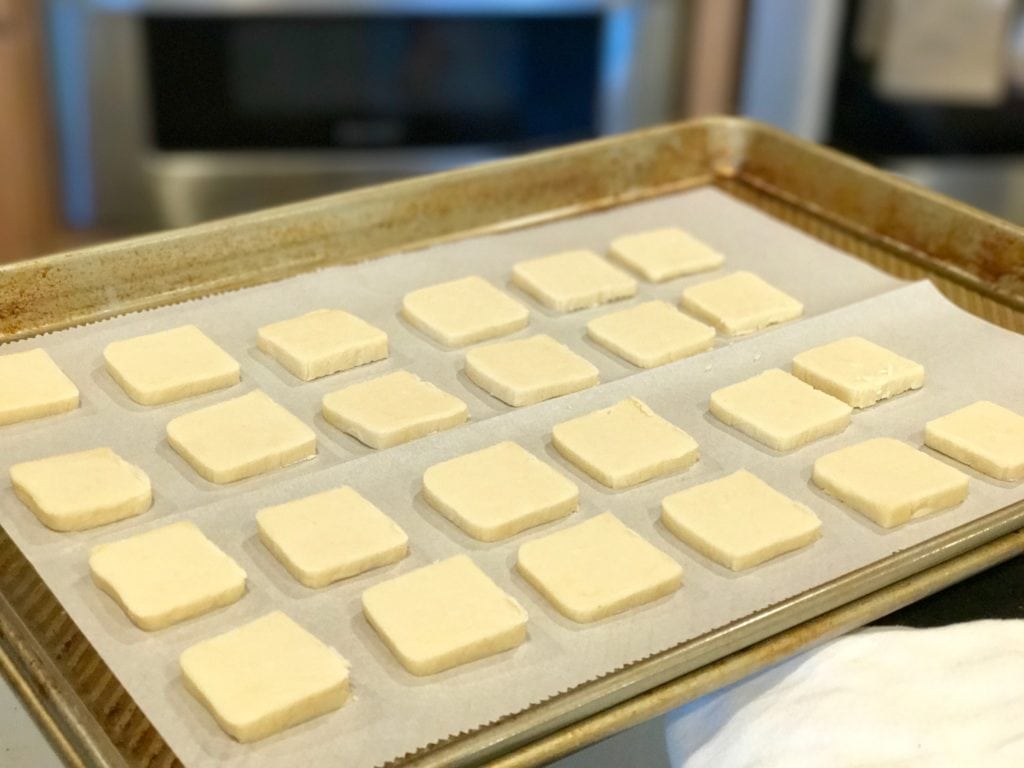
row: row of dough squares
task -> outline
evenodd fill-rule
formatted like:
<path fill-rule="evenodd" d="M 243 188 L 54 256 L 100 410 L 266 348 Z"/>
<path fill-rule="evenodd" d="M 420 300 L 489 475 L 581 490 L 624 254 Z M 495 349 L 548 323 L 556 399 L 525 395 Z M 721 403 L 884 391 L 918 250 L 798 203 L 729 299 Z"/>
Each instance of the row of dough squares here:
<path fill-rule="evenodd" d="M 341 707 L 349 689 L 349 666 L 339 652 L 278 611 L 185 650 L 180 659 L 185 684 L 229 734 L 245 742 Z M 377 583 L 362 593 L 363 615 L 396 660 L 413 675 L 428 675 L 512 649 L 528 640 L 528 612 L 467 556 L 458 555 Z M 520 544 L 514 568 L 560 614 L 582 624 L 597 621 L 672 594 L 683 584 L 680 563 L 607 512 Z M 246 592 L 246 572 L 190 522 L 179 522 L 93 549 L 89 562 L 94 581 L 143 629 L 154 630 L 238 601 Z M 575 513 L 580 491 L 573 481 L 514 442 L 504 442 L 433 465 L 422 476 L 423 493 L 431 506 L 468 534 L 485 542 L 503 539 Z M 677 538 L 711 560 L 738 572 L 813 543 L 822 527 L 815 513 L 746 470 L 742 470 L 665 496 L 660 521 Z M 405 558 L 409 537 L 392 519 L 354 489 L 346 486 L 260 510 L 255 517 L 260 539 L 288 573 L 308 587 L 317 588 Z M 814 462 L 813 482 L 884 526 L 955 505 L 966 497 L 968 481 L 964 474 L 900 441 L 881 437 L 829 453 Z M 683 472 L 699 458 L 699 448 L 690 436 L 632 397 L 613 406 L 558 424 L 551 435 L 555 448 L 588 475 L 611 487 L 631 487 L 653 477 Z M 928 423 L 929 435 L 979 434 L 979 425 L 996 421 L 1024 430 L 1024 418 L 985 402 Z"/>

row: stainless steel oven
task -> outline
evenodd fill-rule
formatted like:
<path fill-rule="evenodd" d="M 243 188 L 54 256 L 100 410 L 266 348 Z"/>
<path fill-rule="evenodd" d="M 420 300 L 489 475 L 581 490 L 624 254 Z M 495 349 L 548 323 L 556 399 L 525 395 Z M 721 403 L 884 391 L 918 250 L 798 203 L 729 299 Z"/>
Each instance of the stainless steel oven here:
<path fill-rule="evenodd" d="M 65 214 L 71 224 L 125 231 L 181 225 L 289 200 L 450 167 L 546 145 L 626 130 L 675 117 L 682 88 L 684 3 L 677 0 L 49 0 L 49 28 L 62 157 Z"/>

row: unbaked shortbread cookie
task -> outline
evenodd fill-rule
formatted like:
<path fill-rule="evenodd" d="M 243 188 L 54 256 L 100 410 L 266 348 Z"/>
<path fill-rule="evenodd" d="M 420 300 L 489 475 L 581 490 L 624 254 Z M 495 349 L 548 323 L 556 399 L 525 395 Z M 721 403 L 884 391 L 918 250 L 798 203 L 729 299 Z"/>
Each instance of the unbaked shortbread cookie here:
<path fill-rule="evenodd" d="M 237 563 L 214 544 L 192 522 L 182 521 L 111 543 L 95 547 L 90 554 L 89 564 L 94 582 L 117 602 L 135 624 L 145 630 L 157 630 L 235 602 L 245 594 L 246 573 Z"/>
<path fill-rule="evenodd" d="M 185 325 L 173 329 L 113 342 L 104 349 L 104 357 L 107 371 L 131 399 L 143 405 L 163 404 L 234 385 L 240 381 L 240 367 L 236 361 L 194 325 Z"/>
<path fill-rule="evenodd" d="M 263 326 L 257 332 L 257 348 L 273 357 L 287 370 L 301 380 L 308 381 L 386 358 L 388 354 L 388 339 L 386 333 L 350 313 L 335 309 L 319 309 L 301 316 Z"/>
<path fill-rule="evenodd" d="M 223 484 L 250 477 L 315 456 L 316 452 L 316 436 L 312 429 L 261 391 L 256 390 L 246 395 L 203 408 L 175 418 L 168 423 L 166 429 L 169 443 L 201 476 L 212 482 Z"/>
<path fill-rule="evenodd" d="M 797 318 L 803 313 L 803 306 L 799 301 L 771 285 L 753 273 L 742 271 L 688 288 L 682 293 L 682 306 L 713 325 L 721 332 L 730 335 L 740 335 L 747 334 L 772 325 Z"/>
<path fill-rule="evenodd" d="M 860 337 L 848 337 L 800 353 L 793 359 L 792 372 L 797 377 L 856 408 L 863 408 L 911 389 L 918 389 L 924 384 L 924 366 Z"/>
<path fill-rule="evenodd" d="M 140 514 L 151 507 L 152 495 L 150 480 L 144 471 L 123 459 L 110 448 L 102 447 L 13 465 L 9 471 L 14 490 L 19 499 L 26 504 L 43 524 L 56 531 L 84 530 Z"/>
<path fill-rule="evenodd" d="M 378 449 L 387 448 L 462 424 L 469 418 L 468 408 L 464 402 L 407 371 L 401 370 L 384 376 L 359 383 L 325 395 L 322 402 L 322 411 L 326 420 L 334 426 L 369 446 Z"/>
<path fill-rule="evenodd" d="M 515 443 L 507 441 L 435 465 L 427 469 L 423 477 L 424 496 L 429 504 L 471 536 L 482 541 L 495 541 L 509 537 L 521 531 L 568 515 L 578 507 L 579 491 L 574 483 Z"/>
<path fill-rule="evenodd" d="M 946 509 L 962 502 L 968 494 L 968 477 L 961 472 L 900 441 L 889 438 L 876 438 L 834 451 L 819 458 L 814 465 L 812 479 L 817 486 L 885 528 L 890 528 L 907 522 L 912 518 Z"/>
<path fill-rule="evenodd" d="M 181 653 L 180 662 L 186 688 L 207 708 L 224 731 L 242 743 L 256 741 L 341 707 L 349 694 L 349 664 L 341 655 L 278 610 L 237 628 L 193 645 Z"/>
<path fill-rule="evenodd" d="M 710 348 L 714 343 L 715 329 L 687 316 L 664 301 L 650 301 L 591 320 L 587 325 L 587 335 L 596 342 L 638 367 L 647 368 L 657 367 Z"/>
<path fill-rule="evenodd" d="M 346 486 L 259 510 L 256 516 L 259 535 L 264 544 L 298 581 L 311 588 L 318 588 L 381 566 L 399 561 L 407 555 L 408 538 L 404 531 L 380 510 L 351 488 Z"/>
<path fill-rule="evenodd" d="M 669 496 L 662 501 L 662 521 L 670 531 L 687 544 L 713 560 L 735 571 L 747 569 L 783 554 L 807 546 L 820 536 L 820 520 L 805 506 L 788 498 L 746 470 L 740 470 L 725 477 L 689 488 Z"/>
<path fill-rule="evenodd" d="M 465 371 L 469 379 L 495 397 L 512 406 L 526 406 L 591 387 L 598 383 L 600 373 L 592 364 L 549 336 L 541 334 L 527 338 L 491 344 L 470 350 L 466 355 Z"/>
<path fill-rule="evenodd" d="M 929 422 L 925 425 L 925 444 L 930 447 L 996 479 L 1011 481 L 1024 479 L 1024 416 L 1008 409 L 988 401 L 980 401 Z"/>
<path fill-rule="evenodd" d="M 676 591 L 682 583 L 682 568 L 670 557 L 652 545 L 609 513 L 604 513 L 584 522 L 525 543 L 519 547 L 516 568 L 561 614 L 577 622 L 593 622 L 652 601 Z"/>
<path fill-rule="evenodd" d="M 529 310 L 479 276 L 467 277 L 415 290 L 405 295 L 402 305 L 402 317 L 416 328 L 447 347 L 456 347 L 505 335 L 526 327 L 529 321 Z"/>
<path fill-rule="evenodd" d="M 368 621 L 391 651 L 407 670 L 416 675 L 429 675 L 513 648 L 525 641 L 528 616 L 523 608 L 497 585 L 465 555 L 457 555 L 368 588 L 362 595 L 363 610 Z"/>
<path fill-rule="evenodd" d="M 693 236 L 677 228 L 662 228 L 619 237 L 611 242 L 609 252 L 610 256 L 652 282 L 661 282 L 680 276 L 718 268 L 724 261 L 724 256 Z"/>
<path fill-rule="evenodd" d="M 571 462 L 603 485 L 615 489 L 633 486 L 652 478 L 684 470 L 696 462 L 699 456 L 698 444 L 688 434 L 655 413 L 639 399 L 631 397 L 612 406 L 554 425 L 552 432 L 552 441 L 555 448 Z"/>
<path fill-rule="evenodd" d="M 778 369 L 770 369 L 749 379 L 713 392 L 710 399 L 710 412 L 724 423 L 734 427 L 767 446 L 779 451 L 791 450 L 824 436 L 842 431 L 850 422 L 852 408 L 843 402 Z"/>
<path fill-rule="evenodd" d="M 637 292 L 637 281 L 628 274 L 589 250 L 573 250 L 517 263 L 512 270 L 512 283 L 547 307 L 562 312 L 577 310 L 632 296 Z"/>
<path fill-rule="evenodd" d="M 0 426 L 70 411 L 79 406 L 79 390 L 54 362 L 47 352 L 39 348 L 0 356 Z"/>

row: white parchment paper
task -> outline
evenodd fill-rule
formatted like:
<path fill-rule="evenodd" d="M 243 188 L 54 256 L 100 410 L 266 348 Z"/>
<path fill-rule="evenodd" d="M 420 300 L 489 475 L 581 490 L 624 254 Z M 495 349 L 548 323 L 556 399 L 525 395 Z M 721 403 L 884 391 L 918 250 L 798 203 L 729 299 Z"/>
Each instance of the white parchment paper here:
<path fill-rule="evenodd" d="M 106 444 L 150 473 L 156 493 L 152 510 L 136 519 L 73 535 L 50 532 L 15 498 L 6 473 L 0 482 L 0 521 L 177 755 L 189 766 L 375 765 L 455 733 L 474 728 L 986 514 L 1024 496 L 1024 488 L 972 473 L 969 499 L 955 509 L 886 532 L 818 491 L 808 482 L 814 458 L 844 445 L 885 434 L 920 446 L 924 421 L 984 397 L 1024 411 L 1024 339 L 959 311 L 927 284 L 907 286 L 714 190 L 705 189 L 525 230 L 446 245 L 121 318 L 5 346 L 1 352 L 42 345 L 82 389 L 83 406 L 73 414 L 3 428 L 2 465 Z M 532 308 L 531 326 L 519 335 L 550 332 L 596 364 L 604 385 L 518 411 L 505 406 L 471 385 L 461 372 L 463 351 L 447 351 L 406 326 L 396 315 L 402 294 L 413 288 L 475 272 L 505 286 L 513 262 L 563 248 L 589 246 L 601 252 L 615 235 L 668 224 L 682 225 L 726 254 L 725 269 L 656 286 L 642 283 L 636 300 L 568 315 L 548 313 L 517 293 Z M 341 710 L 255 744 L 237 745 L 182 687 L 176 658 L 190 645 L 276 609 L 282 609 L 352 662 L 353 697 Z M 784 367 L 801 350 L 855 332 L 925 364 L 929 381 L 923 389 L 858 413 L 846 431 L 787 454 L 777 454 L 716 421 L 706 413 L 709 392 L 772 367 Z M 467 552 L 495 581 L 524 605 L 530 615 L 529 640 L 512 651 L 424 679 L 405 672 L 362 618 L 358 597 L 367 586 L 458 552 Z M 577 625 L 558 614 L 512 570 L 519 544 L 604 511 L 613 513 L 683 564 L 685 586 L 670 598 L 595 625 Z M 655 297 L 676 301 L 683 287 L 738 268 L 751 269 L 806 303 L 807 318 L 652 371 L 641 372 L 584 340 L 584 325 L 591 317 Z M 86 561 L 91 546 L 189 518 L 248 572 L 247 596 L 228 608 L 153 634 L 138 629 L 91 582 Z M 420 493 L 422 471 L 439 461 L 510 438 L 561 470 L 582 488 L 578 514 L 492 545 L 474 541 L 427 506 Z M 817 513 L 824 523 L 819 542 L 745 573 L 734 575 L 680 544 L 658 521 L 660 500 L 674 491 L 746 467 Z M 396 520 L 410 535 L 410 555 L 400 563 L 316 591 L 296 583 L 258 541 L 254 517 L 258 508 L 349 483 Z M 181 413 L 241 394 L 257 386 L 316 428 L 321 451 L 315 460 L 222 488 L 202 480 L 169 448 L 163 435 L 166 422 Z M 689 471 L 617 493 L 599 486 L 562 459 L 549 445 L 552 425 L 631 395 L 639 397 L 698 440 L 703 458 Z M 102 348 L 111 341 L 184 323 L 195 322 L 241 362 L 241 385 L 172 405 L 149 409 L 132 403 L 102 369 Z M 328 426 L 318 414 L 320 398 L 328 391 L 404 366 L 468 401 L 473 420 L 465 426 L 376 453 Z M 256 327 L 323 306 L 345 307 L 388 331 L 393 352 L 388 360 L 311 383 L 299 383 L 254 347 Z"/>

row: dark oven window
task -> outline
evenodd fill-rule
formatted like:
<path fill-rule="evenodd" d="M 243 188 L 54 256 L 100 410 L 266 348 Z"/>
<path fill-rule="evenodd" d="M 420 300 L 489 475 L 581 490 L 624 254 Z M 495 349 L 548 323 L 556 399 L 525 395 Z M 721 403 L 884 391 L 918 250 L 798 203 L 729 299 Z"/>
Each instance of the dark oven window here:
<path fill-rule="evenodd" d="M 601 21 L 599 16 L 483 17 L 150 17 L 145 22 L 156 145 L 167 150 L 362 147 L 366 148 L 417 145 L 512 144 L 525 146 L 584 138 L 596 134 Z"/>

